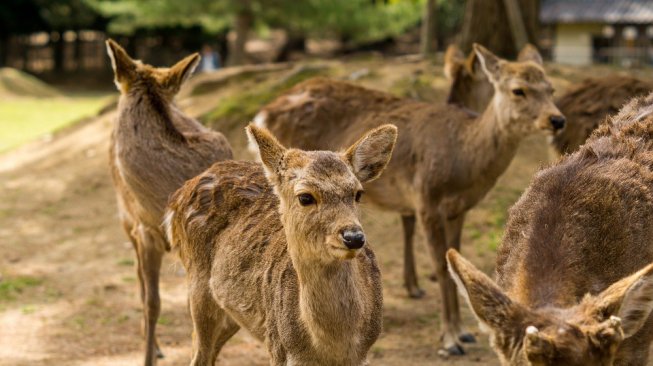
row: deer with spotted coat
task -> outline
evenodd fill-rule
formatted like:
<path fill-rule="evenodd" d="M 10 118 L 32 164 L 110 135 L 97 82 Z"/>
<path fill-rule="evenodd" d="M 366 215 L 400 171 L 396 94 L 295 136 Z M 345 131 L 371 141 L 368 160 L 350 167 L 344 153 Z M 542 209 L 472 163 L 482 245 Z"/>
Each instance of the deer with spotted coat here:
<path fill-rule="evenodd" d="M 192 366 L 213 365 L 222 347 L 242 326 L 266 345 L 272 365 L 356 366 L 367 365 L 367 352 L 378 337 L 382 327 L 382 283 L 374 254 L 367 242 L 359 221 L 359 204 L 363 184 L 379 177 L 390 159 L 397 135 L 396 126 L 384 125 L 369 132 L 342 153 L 286 149 L 267 130 L 251 125 L 247 129 L 250 141 L 257 146 L 262 163 L 229 161 L 216 163 L 209 169 L 186 183 L 171 199 L 165 221 L 169 240 L 178 252 L 187 272 L 190 308 L 194 329 Z"/>
<path fill-rule="evenodd" d="M 634 99 L 616 115 L 603 124 L 577 152 L 566 156 L 556 164 L 537 173 L 528 189 L 511 209 L 505 235 L 497 254 L 495 282 L 452 249 L 447 254 L 450 270 L 461 292 L 484 330 L 490 333 L 492 346 L 504 365 L 575 366 L 647 365 L 653 334 L 653 220 L 653 93 L 645 98 Z"/>
<path fill-rule="evenodd" d="M 111 137 L 110 148 L 110 168 L 117 197 L 120 220 L 127 235 L 134 247 L 137 257 L 137 268 L 144 319 L 144 331 L 146 339 L 145 366 L 156 365 L 156 359 L 163 356 L 156 341 L 155 329 L 160 312 L 159 275 L 163 254 L 171 248 L 161 227 L 164 210 L 169 196 L 187 180 L 200 173 L 216 161 L 233 158 L 231 148 L 223 134 L 207 129 L 195 120 L 183 114 L 173 103 L 173 99 L 186 79 L 190 76 L 201 58 L 197 53 L 187 57 L 170 68 L 156 68 L 133 59 L 114 40 L 107 40 L 107 48 L 115 75 L 115 83 L 119 91 L 118 114 Z"/>

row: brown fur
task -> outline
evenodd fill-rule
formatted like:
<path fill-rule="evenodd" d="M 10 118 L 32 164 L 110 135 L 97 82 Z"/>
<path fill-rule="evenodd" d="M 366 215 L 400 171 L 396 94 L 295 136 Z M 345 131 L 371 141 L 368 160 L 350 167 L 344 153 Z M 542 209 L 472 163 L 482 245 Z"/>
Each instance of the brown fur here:
<path fill-rule="evenodd" d="M 505 365 L 646 365 L 653 334 L 653 319 L 649 316 L 653 306 L 653 166 L 653 93 L 645 98 L 635 99 L 618 114 L 600 127 L 580 150 L 537 174 L 532 184 L 511 210 L 505 236 L 497 257 L 496 284 L 453 251 L 448 254 L 451 271 L 480 321 L 490 332 L 495 350 Z"/>
<path fill-rule="evenodd" d="M 257 145 L 263 166 L 250 162 L 220 162 L 187 183 L 172 198 L 167 218 L 169 239 L 177 248 L 188 273 L 189 299 L 194 328 L 193 365 L 213 365 L 223 344 L 242 326 L 267 345 L 272 365 L 364 365 L 368 350 L 377 339 L 382 327 L 382 293 L 380 273 L 372 250 L 367 245 L 355 250 L 345 245 L 343 237 L 348 230 L 361 231 L 356 197 L 363 183 L 378 178 L 391 156 L 397 133 L 394 126 L 386 125 L 373 130 L 341 154 L 325 151 L 304 151 L 284 148 L 267 130 L 250 125 L 248 131 L 252 143 Z M 301 205 L 298 197 L 309 194 L 316 200 L 313 204 Z"/>
<path fill-rule="evenodd" d="M 556 104 L 568 122 L 563 130 L 553 136 L 551 143 L 555 150 L 560 154 L 572 153 L 582 145 L 596 128 L 609 116 L 618 112 L 620 108 L 632 98 L 645 95 L 653 90 L 653 83 L 628 76 L 616 75 L 612 75 L 602 78 L 589 78 L 574 86 L 564 94 L 556 100 Z M 451 83 L 448 99 L 448 103 L 468 108 L 472 111 L 477 112 L 484 110 L 492 98 L 494 91 L 491 84 L 485 75 L 480 69 L 480 65 L 473 51 L 466 59 L 457 46 L 450 44 L 445 54 L 444 73 Z M 520 53 L 518 61 L 533 59 L 533 45 L 527 45 Z"/>
<path fill-rule="evenodd" d="M 443 302 L 444 346 L 453 352 L 462 353 L 462 348 L 458 344 L 458 336 L 469 338 L 461 329 L 455 288 L 446 271 L 445 252 L 448 246 L 458 248 L 465 213 L 483 197 L 510 163 L 521 139 L 539 130 L 551 129 L 548 118 L 559 113 L 551 101 L 550 86 L 541 67 L 535 63 L 510 63 L 499 59 L 483 48 L 477 46 L 478 57 L 483 57 L 498 93 L 482 116 L 476 117 L 459 107 L 451 105 L 434 105 L 394 97 L 386 93 L 367 89 L 347 83 L 323 79 L 314 79 L 300 84 L 264 108 L 255 119 L 256 123 L 268 126 L 283 143 L 310 149 L 337 148 L 349 143 L 364 131 L 386 122 L 396 124 L 400 131 L 393 157 L 382 178 L 365 187 L 367 200 L 380 207 L 398 212 L 402 215 L 405 233 L 405 283 L 411 296 L 419 297 L 422 293 L 418 286 L 414 267 L 412 235 L 416 219 L 422 223 L 440 284 Z M 511 90 L 516 87 L 527 88 L 528 98 L 513 96 Z"/>
<path fill-rule="evenodd" d="M 169 246 L 160 227 L 168 198 L 183 182 L 199 173 L 216 161 L 232 158 L 231 148 L 222 134 L 209 130 L 177 109 L 172 101 L 182 82 L 188 77 L 199 60 L 199 55 L 195 54 L 184 59 L 170 69 L 156 68 L 131 59 L 119 45 L 109 39 L 106 45 L 114 67 L 116 84 L 121 92 L 118 107 L 118 114 L 110 145 L 110 163 L 113 181 L 116 190 L 121 222 L 137 253 L 141 297 L 144 305 L 144 326 L 146 337 L 145 365 L 155 365 L 157 348 L 155 336 L 155 328 L 160 309 L 158 289 L 158 280 L 162 256 Z"/>
<path fill-rule="evenodd" d="M 653 82 L 644 81 L 630 76 L 613 75 L 603 78 L 589 78 L 576 85 L 555 102 L 570 122 L 562 133 L 553 137 L 552 144 L 558 153 L 562 154 L 575 152 L 581 144 L 582 145 L 595 129 L 609 116 L 616 114 L 622 106 L 634 97 L 646 95 L 653 90 Z"/>
<path fill-rule="evenodd" d="M 494 88 L 483 71 L 479 60 L 475 52 L 472 50 L 466 59 L 463 53 L 455 44 L 451 44 L 446 50 L 444 58 L 444 72 L 446 77 L 451 83 L 447 103 L 456 105 L 467 108 L 474 112 L 483 112 L 492 99 L 494 92 Z M 518 62 L 533 61 L 541 64 L 542 60 L 536 48 L 532 44 L 527 44 L 520 52 L 517 59 Z"/>

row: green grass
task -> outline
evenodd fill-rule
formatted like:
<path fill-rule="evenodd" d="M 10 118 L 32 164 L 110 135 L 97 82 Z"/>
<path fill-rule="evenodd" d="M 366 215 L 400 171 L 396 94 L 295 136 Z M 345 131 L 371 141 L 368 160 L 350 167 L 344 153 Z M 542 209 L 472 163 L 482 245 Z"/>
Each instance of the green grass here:
<path fill-rule="evenodd" d="M 12 277 L 14 278 L 8 277 L 2 278 L 0 281 L 0 301 L 7 301 L 14 300 L 16 296 L 24 292 L 27 288 L 41 285 L 43 281 L 41 279 L 32 277 L 24 276 Z"/>
<path fill-rule="evenodd" d="M 110 99 L 109 94 L 103 93 L 92 93 L 88 95 L 51 98 L 20 98 L 0 100 L 0 152 L 6 151 L 44 135 L 53 132 L 82 118 L 91 116 L 97 113 Z"/>
<path fill-rule="evenodd" d="M 328 74 L 328 70 L 318 70 L 309 68 L 300 71 L 281 82 L 269 83 L 264 83 L 247 91 L 243 91 L 231 97 L 221 101 L 216 109 L 215 109 L 202 118 L 206 122 L 211 125 L 216 121 L 224 119 L 246 123 L 253 117 L 258 110 L 278 96 L 295 85 L 303 81 L 316 76 Z"/>

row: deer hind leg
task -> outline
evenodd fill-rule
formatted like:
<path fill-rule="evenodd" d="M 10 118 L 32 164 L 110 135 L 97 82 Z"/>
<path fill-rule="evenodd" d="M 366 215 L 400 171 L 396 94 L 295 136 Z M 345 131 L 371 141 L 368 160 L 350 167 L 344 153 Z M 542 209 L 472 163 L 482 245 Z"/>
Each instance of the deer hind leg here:
<path fill-rule="evenodd" d="M 159 349 L 156 337 L 156 326 L 160 313 L 159 277 L 162 260 L 165 250 L 165 243 L 159 233 L 152 229 L 147 228 L 143 225 L 139 225 L 138 232 L 138 245 L 137 252 L 138 256 L 139 276 L 143 284 L 143 306 L 144 326 L 146 342 L 145 363 L 146 366 L 156 365 L 156 359 L 163 356 Z"/>
<path fill-rule="evenodd" d="M 451 294 L 455 294 L 455 284 L 447 271 L 446 256 L 446 252 L 447 248 L 445 230 L 445 220 L 442 214 L 438 210 L 437 206 L 433 205 L 422 209 L 418 211 L 418 218 L 425 231 L 425 235 L 431 257 L 435 266 L 435 272 L 437 277 L 441 295 L 442 333 L 443 349 L 439 352 L 445 355 L 463 355 L 464 351 L 459 342 L 452 319 L 455 310 L 452 308 L 456 304 L 450 299 Z M 429 200 L 422 200 L 425 202 L 433 202 Z"/>
<path fill-rule="evenodd" d="M 142 334 L 145 338 L 147 335 L 147 320 L 145 315 L 146 299 L 144 272 L 142 266 L 142 262 L 139 249 L 140 245 L 139 239 L 141 235 L 130 219 L 125 217 L 121 220 L 124 229 L 128 237 L 134 248 L 137 257 L 137 261 L 135 266 L 139 282 L 139 291 L 141 303 L 144 313 L 144 317 L 141 323 Z M 155 337 L 156 354 L 157 358 L 163 358 L 164 356 Z"/>
<path fill-rule="evenodd" d="M 217 305 L 211 295 L 208 287 L 208 283 L 198 284 L 191 284 L 189 291 L 189 302 L 191 315 L 193 323 L 193 345 L 191 366 L 213 366 L 223 345 L 240 329 L 239 325 L 221 308 Z"/>
<path fill-rule="evenodd" d="M 414 215 L 404 216 L 402 214 L 402 223 L 404 235 L 404 285 L 410 298 L 418 299 L 424 296 L 424 291 L 419 287 L 414 256 L 414 231 L 416 219 Z"/>
<path fill-rule="evenodd" d="M 471 333 L 464 331 L 460 314 L 460 307 L 458 301 L 458 295 L 455 286 L 449 290 L 453 292 L 447 296 L 450 302 L 449 307 L 452 311 L 451 316 L 451 322 L 454 332 L 457 334 L 458 340 L 464 343 L 475 343 L 476 339 Z M 448 248 L 453 248 L 460 252 L 461 238 L 463 226 L 465 218 L 465 212 L 454 218 L 448 218 L 445 222 L 445 230 Z"/>

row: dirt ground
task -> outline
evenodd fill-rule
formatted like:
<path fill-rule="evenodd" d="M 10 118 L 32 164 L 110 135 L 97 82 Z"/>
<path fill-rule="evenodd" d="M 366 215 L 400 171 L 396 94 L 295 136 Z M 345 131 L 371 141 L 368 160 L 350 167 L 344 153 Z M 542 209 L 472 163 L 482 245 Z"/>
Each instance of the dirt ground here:
<path fill-rule="evenodd" d="M 141 308 L 137 293 L 133 250 L 118 222 L 115 198 L 108 171 L 108 141 L 115 112 L 110 112 L 57 134 L 51 139 L 38 141 L 0 156 L 0 365 L 138 365 L 142 359 Z M 439 300 L 435 284 L 426 279 L 431 270 L 421 236 L 417 240 L 420 281 L 428 294 L 421 300 L 408 300 L 402 285 L 402 234 L 398 215 L 365 209 L 364 226 L 379 261 L 383 275 L 385 304 L 383 334 L 370 352 L 371 365 L 499 365 L 496 356 L 489 350 L 487 336 L 480 334 L 467 306 L 463 305 L 465 323 L 478 337 L 479 343 L 466 348 L 468 355 L 445 360 L 436 355 L 439 344 Z M 491 273 L 507 210 L 528 184 L 533 173 L 551 158 L 544 136 L 534 136 L 523 143 L 517 157 L 486 199 L 468 215 L 463 238 L 463 252 L 484 271 Z M 161 284 L 163 310 L 158 327 L 159 341 L 166 356 L 159 365 L 186 365 L 190 360 L 191 326 L 186 304 L 186 291 L 183 269 L 174 255 L 167 255 L 163 266 Z M 219 358 L 220 365 L 267 365 L 265 348 L 242 330 L 224 348 Z M 378 78 L 365 80 L 363 84 L 388 89 L 396 81 L 420 68 L 436 76 L 441 70 L 437 67 L 426 68 L 423 63 L 371 64 L 366 61 L 345 67 L 347 72 L 373 66 Z M 201 97 L 183 99 L 179 104 L 190 113 L 200 116 L 239 89 L 232 87 Z M 551 73 L 560 75 L 557 83 L 563 87 L 574 70 L 553 68 Z M 443 96 L 444 79 L 433 78 L 431 86 L 437 90 L 437 100 Z M 241 158 L 246 157 L 241 143 L 234 143 Z M 227 136 L 235 136 L 241 133 L 240 127 Z"/>

